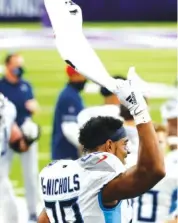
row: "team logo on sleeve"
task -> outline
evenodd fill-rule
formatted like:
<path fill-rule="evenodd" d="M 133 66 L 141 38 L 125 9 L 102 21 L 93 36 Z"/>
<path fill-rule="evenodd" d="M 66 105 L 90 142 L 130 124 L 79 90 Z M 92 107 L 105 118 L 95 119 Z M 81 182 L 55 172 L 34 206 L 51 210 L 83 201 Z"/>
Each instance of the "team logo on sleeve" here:
<path fill-rule="evenodd" d="M 106 159 L 107 159 L 107 155 L 102 155 L 102 157 L 98 160 L 96 164 L 100 163 Z"/>
<path fill-rule="evenodd" d="M 20 88 L 22 92 L 27 92 L 28 90 L 28 86 L 26 84 L 22 84 Z"/>
<path fill-rule="evenodd" d="M 70 106 L 68 109 L 68 112 L 71 113 L 75 113 L 75 107 L 74 106 Z"/>

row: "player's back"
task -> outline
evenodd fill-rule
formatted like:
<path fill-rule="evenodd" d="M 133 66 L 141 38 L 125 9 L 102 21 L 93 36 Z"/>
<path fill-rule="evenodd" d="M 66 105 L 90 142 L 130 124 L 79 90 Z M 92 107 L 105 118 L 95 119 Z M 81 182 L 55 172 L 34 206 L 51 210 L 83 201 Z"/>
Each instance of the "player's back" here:
<path fill-rule="evenodd" d="M 175 164 L 171 164 L 167 162 L 166 163 L 166 176 L 154 187 L 146 193 L 145 193 L 141 196 L 134 199 L 133 204 L 133 223 L 139 223 L 154 222 L 159 223 L 166 222 L 166 220 L 170 220 L 171 213 L 175 211 L 176 207 L 177 199 L 178 178 L 177 174 L 175 170 L 176 168 Z"/>
<path fill-rule="evenodd" d="M 114 155 L 107 153 L 93 153 L 76 161 L 63 160 L 55 162 L 42 170 L 40 175 L 43 195 L 48 216 L 51 223 L 64 222 L 74 222 L 81 223 L 79 222 L 89 223 L 94 222 L 101 223 L 110 222 L 114 223 L 123 221 L 126 216 L 123 212 L 123 208 L 127 207 L 127 201 L 121 202 L 113 208 L 108 209 L 103 206 L 101 196 L 101 189 L 110 181 L 125 170 L 120 161 Z"/>

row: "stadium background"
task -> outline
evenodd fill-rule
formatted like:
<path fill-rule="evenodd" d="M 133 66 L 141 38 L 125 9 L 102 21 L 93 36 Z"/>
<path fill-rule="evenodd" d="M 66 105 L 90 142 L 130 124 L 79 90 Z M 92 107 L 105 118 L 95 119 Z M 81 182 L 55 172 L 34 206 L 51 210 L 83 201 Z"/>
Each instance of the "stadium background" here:
<path fill-rule="evenodd" d="M 50 138 L 52 118 L 56 99 L 58 93 L 66 81 L 66 76 L 64 70 L 65 65 L 59 56 L 55 48 L 42 49 L 26 47 L 22 48 L 20 42 L 11 47 L 7 44 L 3 45 L 2 41 L 10 37 L 5 33 L 11 29 L 25 29 L 33 31 L 38 30 L 44 30 L 46 25 L 49 26 L 49 22 L 43 7 L 41 1 L 23 0 L 10 0 L 12 1 L 2 0 L 0 6 L 0 60 L 3 61 L 5 54 L 14 51 L 18 51 L 24 56 L 26 64 L 26 73 L 25 77 L 33 84 L 35 90 L 35 94 L 41 106 L 41 112 L 35 115 L 35 119 L 42 127 L 42 136 L 39 143 L 39 165 L 40 169 L 46 165 L 50 158 Z M 135 34 L 138 30 L 138 28 L 144 32 L 148 30 L 160 30 L 164 29 L 167 33 L 172 32 L 176 33 L 176 0 L 152 0 L 148 1 L 134 0 L 131 1 L 127 0 L 106 1 L 102 0 L 85 1 L 79 0 L 77 2 L 83 7 L 84 13 L 84 28 L 95 28 L 95 31 L 100 29 L 109 30 L 117 30 L 118 34 L 120 30 L 126 28 Z M 163 83 L 171 86 L 175 86 L 176 76 L 176 48 L 174 45 L 157 47 L 155 45 L 151 46 L 143 46 L 134 47 L 131 49 L 122 47 L 117 49 L 97 49 L 97 53 L 111 74 L 121 74 L 126 76 L 129 66 L 134 65 L 137 69 L 137 71 L 143 79 L 150 82 Z M 10 177 L 11 177 L 17 195 L 24 196 L 23 184 L 19 159 L 17 155 L 14 160 Z M 154 98 L 149 101 L 151 114 L 154 121 L 161 122 L 160 109 L 161 105 L 167 98 Z M 83 93 L 83 98 L 87 106 L 103 103 L 98 93 Z"/>

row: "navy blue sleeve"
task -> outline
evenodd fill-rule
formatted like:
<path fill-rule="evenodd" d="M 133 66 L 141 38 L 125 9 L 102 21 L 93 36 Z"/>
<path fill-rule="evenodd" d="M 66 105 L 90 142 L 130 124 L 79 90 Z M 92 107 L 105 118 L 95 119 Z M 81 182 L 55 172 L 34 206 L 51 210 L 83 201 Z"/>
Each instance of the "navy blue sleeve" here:
<path fill-rule="evenodd" d="M 26 101 L 29 100 L 34 99 L 34 96 L 33 89 L 30 83 L 27 83 L 28 89 L 28 90 L 26 94 Z"/>
<path fill-rule="evenodd" d="M 70 97 L 66 97 L 68 98 L 63 98 L 61 99 L 59 104 L 58 105 L 58 109 L 60 110 L 62 122 L 70 121 L 75 122 L 77 121 L 77 116 L 82 109 L 83 111 L 84 106 L 83 105 L 82 100 L 78 99 L 80 98 Z"/>

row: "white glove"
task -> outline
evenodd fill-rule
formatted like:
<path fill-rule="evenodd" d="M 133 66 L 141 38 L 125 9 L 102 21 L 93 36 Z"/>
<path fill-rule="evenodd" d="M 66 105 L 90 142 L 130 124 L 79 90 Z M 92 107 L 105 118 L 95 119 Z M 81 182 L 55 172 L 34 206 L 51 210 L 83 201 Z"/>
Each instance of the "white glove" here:
<path fill-rule="evenodd" d="M 134 86 L 137 90 L 138 87 L 140 91 L 143 95 L 143 96 L 148 97 L 150 94 L 150 89 L 149 84 L 140 77 L 137 73 L 135 67 L 130 67 L 128 71 L 127 78 L 129 80 L 131 80 L 134 85 Z"/>
<path fill-rule="evenodd" d="M 131 81 L 129 80 L 123 80 L 117 79 L 119 80 L 116 80 L 117 85 L 117 89 L 114 93 L 116 94 L 123 105 L 127 108 L 128 108 L 131 114 L 134 118 L 137 126 L 137 124 L 139 124 L 149 122 L 151 119 L 148 113 L 147 109 L 147 105 L 145 99 L 144 99 L 142 94 L 139 91 L 139 89 L 134 89 L 134 87 Z"/>
<path fill-rule="evenodd" d="M 28 140 L 33 142 L 34 141 L 38 139 L 40 134 L 39 127 L 37 124 L 30 119 L 26 119 L 22 126 L 21 125 L 21 129 L 24 135 Z"/>

